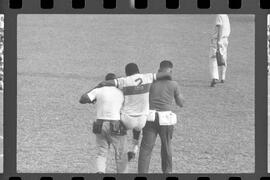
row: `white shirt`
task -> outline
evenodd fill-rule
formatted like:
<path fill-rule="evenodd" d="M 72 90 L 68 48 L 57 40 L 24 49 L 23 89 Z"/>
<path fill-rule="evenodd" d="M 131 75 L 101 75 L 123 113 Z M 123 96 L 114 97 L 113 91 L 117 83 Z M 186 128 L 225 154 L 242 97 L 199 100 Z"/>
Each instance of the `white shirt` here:
<path fill-rule="evenodd" d="M 223 38 L 228 38 L 230 34 L 231 31 L 230 26 L 229 18 L 227 14 L 218 14 L 217 16 L 216 14 L 215 26 L 214 35 L 213 33 L 213 38 L 216 39 L 218 34 L 216 26 L 220 25 L 220 34 L 221 32 L 220 37 Z"/>
<path fill-rule="evenodd" d="M 97 110 L 97 119 L 112 120 L 120 120 L 120 113 L 124 99 L 123 92 L 115 87 L 108 86 L 110 87 L 107 87 L 97 88 L 91 91 L 87 94 L 90 100 L 92 101 L 96 100 L 96 103 L 95 103 Z"/>
<path fill-rule="evenodd" d="M 117 87 L 123 91 L 125 100 L 124 103 L 123 107 L 121 112 L 130 115 L 137 116 L 144 115 L 148 115 L 149 109 L 149 95 L 150 87 L 153 82 L 156 78 L 156 74 L 150 73 L 146 74 L 133 74 L 135 75 L 115 79 L 115 83 Z"/>

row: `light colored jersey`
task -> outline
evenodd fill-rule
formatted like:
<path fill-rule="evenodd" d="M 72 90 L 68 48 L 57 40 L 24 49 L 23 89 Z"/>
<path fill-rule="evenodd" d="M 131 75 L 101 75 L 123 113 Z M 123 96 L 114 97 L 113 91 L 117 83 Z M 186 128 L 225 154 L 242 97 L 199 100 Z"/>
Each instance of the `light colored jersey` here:
<path fill-rule="evenodd" d="M 96 103 L 95 103 L 97 110 L 97 119 L 112 120 L 120 120 L 120 113 L 124 100 L 123 92 L 115 87 L 103 87 L 101 88 L 97 88 L 91 91 L 87 94 L 90 100 L 92 101 L 96 100 Z"/>
<path fill-rule="evenodd" d="M 153 82 L 156 78 L 156 74 L 150 73 L 146 74 L 137 74 L 130 76 L 115 79 L 115 83 L 117 87 L 123 91 L 124 95 L 124 104 L 122 109 L 122 113 L 133 116 L 147 115 L 149 111 L 149 93 L 150 87 Z"/>
<path fill-rule="evenodd" d="M 228 38 L 230 34 L 231 31 L 230 26 L 229 18 L 227 14 L 218 14 L 217 16 L 216 14 L 215 27 L 214 33 L 213 35 L 213 39 L 216 39 L 218 34 L 216 26 L 218 26 L 219 25 L 221 29 L 221 38 Z"/>

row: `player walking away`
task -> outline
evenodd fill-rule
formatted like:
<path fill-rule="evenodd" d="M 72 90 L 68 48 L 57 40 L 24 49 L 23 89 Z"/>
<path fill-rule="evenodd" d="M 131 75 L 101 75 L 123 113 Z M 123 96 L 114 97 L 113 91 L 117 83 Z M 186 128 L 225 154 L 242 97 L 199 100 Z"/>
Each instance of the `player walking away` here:
<path fill-rule="evenodd" d="M 80 103 L 84 104 L 89 103 L 95 103 L 97 110 L 97 118 L 93 125 L 93 131 L 96 135 L 97 155 L 97 160 L 96 164 L 98 173 L 105 173 L 107 156 L 111 144 L 115 151 L 115 159 L 117 168 L 117 173 L 127 173 L 128 169 L 128 163 L 126 145 L 127 147 L 127 142 L 126 129 L 120 120 L 120 111 L 122 107 L 124 99 L 123 93 L 115 87 L 102 87 L 100 88 L 96 88 L 82 95 Z M 116 78 L 115 74 L 110 73 L 106 75 L 106 80 L 112 80 Z"/>
<path fill-rule="evenodd" d="M 179 107 L 183 107 L 183 98 L 181 95 L 179 86 L 177 82 L 167 78 L 163 78 L 162 80 L 156 81 L 153 83 L 150 89 L 150 108 L 151 114 L 147 121 L 145 126 L 143 129 L 143 134 L 140 148 L 138 166 L 138 173 L 148 173 L 151 156 L 152 150 L 155 144 L 156 138 L 159 133 L 161 141 L 161 157 L 162 169 L 163 173 L 172 173 L 172 153 L 171 142 L 173 131 L 174 126 L 172 125 L 176 123 L 176 115 L 172 111 L 174 104 L 174 100 Z M 159 72 L 165 72 L 172 73 L 173 64 L 169 61 L 162 61 L 160 64 Z"/>
<path fill-rule="evenodd" d="M 164 77 L 171 78 L 171 74 L 166 72 L 160 72 L 156 74 L 154 73 L 141 74 L 138 67 L 136 63 L 128 63 L 125 68 L 126 77 L 118 78 L 113 81 L 106 81 L 99 84 L 101 86 L 115 86 L 122 90 L 124 94 L 124 103 L 123 107 L 121 111 L 121 121 L 123 122 L 127 129 L 133 129 L 133 143 L 132 141 L 133 146 L 132 150 L 128 154 L 129 160 L 135 157 L 135 154 L 137 154 L 139 148 L 138 147 L 139 139 L 141 130 L 145 125 L 149 111 L 149 95 L 150 85 L 155 81 L 153 80 L 164 78 Z"/>
<path fill-rule="evenodd" d="M 217 14 L 216 17 L 215 24 L 215 28 L 213 36 L 211 40 L 210 51 L 210 72 L 212 80 L 210 86 L 213 88 L 219 79 L 219 70 L 216 57 L 216 53 L 219 49 L 221 55 L 224 60 L 225 65 L 220 66 L 221 74 L 221 83 L 225 82 L 227 66 L 227 56 L 228 38 L 230 34 L 231 28 L 230 30 L 230 25 L 229 18 L 227 14 Z"/>

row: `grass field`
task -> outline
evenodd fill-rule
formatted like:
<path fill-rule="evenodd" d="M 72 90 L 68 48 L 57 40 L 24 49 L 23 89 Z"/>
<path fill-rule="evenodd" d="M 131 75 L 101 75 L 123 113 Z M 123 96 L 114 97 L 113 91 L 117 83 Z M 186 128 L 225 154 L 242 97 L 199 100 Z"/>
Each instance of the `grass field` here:
<path fill-rule="evenodd" d="M 81 94 L 88 90 L 104 79 L 104 75 L 108 72 L 113 72 L 120 76 L 124 75 L 124 66 L 130 62 L 137 62 L 142 72 L 156 72 L 160 61 L 166 59 L 171 60 L 174 64 L 174 79 L 178 81 L 186 101 L 185 107 L 181 109 L 175 108 L 179 121 L 175 128 L 173 139 L 173 172 L 184 173 L 254 173 L 255 160 L 254 119 L 254 71 L 255 67 L 254 48 L 255 43 L 254 30 L 254 17 L 250 15 L 230 15 L 232 32 L 229 40 L 228 71 L 226 84 L 219 84 L 214 88 L 210 88 L 208 57 L 210 39 L 213 29 L 214 15 L 18 15 L 18 81 L 17 146 L 17 172 L 70 172 L 95 173 L 95 137 L 91 132 L 91 123 L 95 118 L 95 109 L 87 105 L 80 105 L 78 101 Z M 160 150 L 160 142 L 158 138 L 152 157 L 150 168 L 151 173 L 161 173 Z M 108 172 L 115 172 L 114 156 L 112 150 L 109 155 Z M 130 172 L 136 173 L 137 169 L 137 160 L 130 163 Z"/>

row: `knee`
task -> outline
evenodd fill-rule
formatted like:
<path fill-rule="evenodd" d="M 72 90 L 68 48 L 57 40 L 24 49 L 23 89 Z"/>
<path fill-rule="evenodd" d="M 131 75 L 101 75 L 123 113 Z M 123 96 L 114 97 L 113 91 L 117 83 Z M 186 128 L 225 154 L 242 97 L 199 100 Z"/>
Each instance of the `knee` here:
<path fill-rule="evenodd" d="M 96 151 L 97 151 L 97 155 L 101 157 L 106 157 L 108 152 L 108 146 L 106 146 L 103 144 L 97 144 Z"/>
<path fill-rule="evenodd" d="M 143 141 L 141 142 L 140 151 L 151 152 L 155 144 L 156 143 L 151 142 Z"/>
<path fill-rule="evenodd" d="M 162 143 L 161 148 L 163 151 L 164 154 L 165 152 L 168 156 L 172 156 L 172 151 L 171 144 L 169 143 L 165 143 L 167 144 Z"/>

